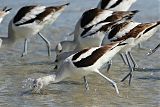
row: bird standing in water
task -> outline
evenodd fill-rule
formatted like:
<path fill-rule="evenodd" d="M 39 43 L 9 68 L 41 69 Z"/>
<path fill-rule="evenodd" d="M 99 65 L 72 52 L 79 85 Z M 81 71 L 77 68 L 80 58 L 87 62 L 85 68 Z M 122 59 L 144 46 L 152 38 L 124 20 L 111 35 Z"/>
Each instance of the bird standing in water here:
<path fill-rule="evenodd" d="M 93 73 L 97 73 L 98 74 L 108 81 L 113 85 L 115 89 L 117 94 L 119 94 L 119 92 L 117 86 L 115 82 L 104 75 L 99 71 L 100 68 L 110 60 L 111 60 L 113 56 L 117 53 L 125 46 L 126 46 L 126 43 L 121 41 L 117 41 L 107 45 L 99 47 L 96 47 L 84 49 L 71 55 L 64 60 L 63 61 L 60 66 L 57 70 L 56 73 L 51 75 L 40 78 L 34 80 L 33 85 L 33 92 L 38 92 L 45 86 L 51 83 L 56 83 L 61 81 L 64 79 L 69 77 L 73 79 L 81 78 L 85 76 Z"/>
<path fill-rule="evenodd" d="M 25 39 L 24 46 L 24 50 L 22 56 L 26 55 L 27 53 L 27 39 L 32 36 L 37 34 L 44 40 L 47 45 L 48 49 L 48 56 L 52 55 L 51 54 L 51 50 L 50 43 L 40 32 L 42 29 L 48 25 L 53 23 L 63 11 L 64 11 L 65 7 L 69 5 L 69 3 L 66 4 L 58 6 L 48 6 L 50 7 L 42 6 L 31 5 L 29 6 L 25 6 L 20 9 L 10 22 L 9 25 L 8 31 L 9 33 L 8 37 L 10 37 L 15 40 L 12 40 L 12 42 L 16 42 L 14 41 L 20 39 Z"/>

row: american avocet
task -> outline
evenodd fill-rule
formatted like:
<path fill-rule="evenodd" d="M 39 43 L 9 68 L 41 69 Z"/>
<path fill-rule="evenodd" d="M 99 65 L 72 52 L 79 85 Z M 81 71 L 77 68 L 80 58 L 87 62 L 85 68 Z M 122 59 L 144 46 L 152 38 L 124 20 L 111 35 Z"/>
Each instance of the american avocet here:
<path fill-rule="evenodd" d="M 138 67 L 138 66 L 135 61 L 133 57 L 132 58 L 131 50 L 133 47 L 142 42 L 147 40 L 148 39 L 152 36 L 154 35 L 154 34 L 158 29 L 160 25 L 160 21 L 155 22 L 151 23 L 139 23 L 131 21 L 126 21 L 126 22 L 115 25 L 112 29 L 108 34 L 105 41 L 105 44 L 109 42 L 113 42 L 121 40 L 125 40 L 128 44 L 119 52 L 121 53 L 125 53 L 125 58 L 126 56 L 128 67 L 129 65 L 130 72 L 126 77 L 121 80 L 123 81 L 129 76 L 130 76 L 129 83 L 130 85 L 132 74 L 132 70 L 133 72 L 134 68 Z M 132 63 L 131 65 L 130 61 L 131 59 Z M 133 63 L 133 68 L 132 66 Z M 123 54 L 122 55 L 123 57 Z"/>
<path fill-rule="evenodd" d="M 105 10 L 94 8 L 96 9 L 91 9 L 83 13 L 83 14 L 79 21 L 77 22 L 74 33 L 74 40 L 72 41 L 63 41 L 57 45 L 56 49 L 55 49 L 57 53 L 57 57 L 56 60 L 58 63 L 55 68 L 57 68 L 57 67 L 68 55 L 72 54 L 72 52 L 76 51 L 86 48 L 96 47 L 97 46 L 101 46 L 102 41 L 105 35 L 105 34 L 103 31 L 103 30 L 99 32 L 98 29 L 105 29 L 105 31 L 111 29 L 109 28 L 115 24 L 115 23 L 119 22 L 123 21 L 122 22 L 133 17 L 135 13 L 139 12 L 137 10 L 133 11 L 128 11 L 124 12 L 122 11 L 118 11 L 114 12 L 109 10 Z M 105 24 L 107 26 L 103 27 L 101 27 Z M 68 50 L 67 49 L 71 49 L 73 50 Z M 70 52 L 69 52 L 67 51 L 72 51 Z M 66 53 L 63 53 L 64 52 Z M 61 53 L 63 54 L 60 54 Z"/>
<path fill-rule="evenodd" d="M 104 23 L 102 23 L 98 22 L 98 23 L 90 27 L 86 28 L 84 28 L 84 31 L 83 31 L 78 39 L 78 43 L 77 48 L 83 49 L 84 48 L 96 46 L 101 46 L 102 42 L 107 31 L 109 31 L 111 27 L 117 24 L 118 23 L 123 22 L 127 20 L 132 18 L 135 14 L 135 13 L 139 12 L 137 10 L 133 11 L 125 11 L 127 12 L 121 11 L 117 11 L 113 12 L 111 16 L 107 17 L 104 21 L 100 21 Z M 109 67 L 108 65 L 108 71 L 110 67 L 110 66 Z M 110 60 L 109 65 L 110 65 L 111 62 Z"/>
<path fill-rule="evenodd" d="M 126 11 L 130 8 L 132 4 L 136 2 L 136 0 L 100 0 L 99 4 L 98 4 L 97 8 L 104 9 L 109 9 L 115 11 Z"/>
<path fill-rule="evenodd" d="M 24 46 L 24 50 L 22 56 L 26 55 L 27 53 L 27 38 L 37 34 L 44 40 L 47 45 L 48 49 L 48 54 L 50 57 L 50 43 L 39 31 L 41 30 L 49 24 L 52 24 L 64 10 L 67 5 L 69 5 L 69 3 L 66 4 L 58 6 L 52 6 L 48 7 L 44 6 L 38 6 L 34 5 L 30 6 L 25 6 L 20 9 L 15 16 L 10 22 L 9 27 L 9 34 L 17 40 L 18 39 L 25 38 Z"/>
<path fill-rule="evenodd" d="M 63 80 L 64 79 L 69 77 L 73 79 L 79 79 L 89 74 L 96 73 L 103 77 L 104 78 L 108 81 L 114 86 L 117 93 L 118 95 L 119 93 L 117 86 L 115 82 L 104 75 L 98 70 L 106 63 L 110 60 L 111 60 L 113 56 L 123 48 L 126 44 L 127 43 L 118 41 L 101 47 L 95 47 L 88 49 L 84 49 L 78 52 L 71 55 L 63 61 L 63 62 L 58 69 L 56 73 L 51 75 L 40 78 L 34 80 L 33 85 L 33 92 L 38 92 L 45 86 L 51 83 L 56 83 Z"/>
<path fill-rule="evenodd" d="M 1 23 L 3 19 L 6 15 L 10 13 L 10 10 L 13 8 L 9 8 L 5 7 L 1 10 L 0 11 L 0 23 Z"/>
<path fill-rule="evenodd" d="M 132 5 L 133 4 L 138 0 L 100 0 L 100 2 L 98 4 L 97 8 L 102 9 L 108 9 L 114 11 L 128 11 L 129 9 Z M 141 44 L 138 44 L 139 48 L 143 49 Z"/>
<path fill-rule="evenodd" d="M 132 18 L 138 11 L 137 10 L 133 11 L 125 11 L 127 12 L 121 11 L 115 11 L 115 12 L 110 10 L 106 10 L 94 8 L 95 9 L 91 9 L 84 12 L 81 17 L 78 21 L 75 27 L 74 34 L 74 40 L 72 41 L 63 41 L 57 44 L 56 49 L 55 49 L 57 53 L 62 52 L 70 51 L 76 49 L 81 49 L 89 47 L 98 46 L 102 45 L 101 44 L 102 39 L 103 39 L 104 35 L 102 32 L 98 32 L 103 34 L 102 35 L 101 37 L 100 34 L 96 35 L 94 35 L 94 31 L 95 31 L 105 24 L 109 25 L 107 26 L 109 27 L 105 29 L 108 29 L 114 24 L 117 22 Z M 69 49 L 71 50 L 68 50 Z"/>
<path fill-rule="evenodd" d="M 152 51 L 147 54 L 148 56 L 154 53 L 155 51 L 156 53 L 156 51 L 160 46 L 160 42 L 155 48 L 151 50 Z"/>

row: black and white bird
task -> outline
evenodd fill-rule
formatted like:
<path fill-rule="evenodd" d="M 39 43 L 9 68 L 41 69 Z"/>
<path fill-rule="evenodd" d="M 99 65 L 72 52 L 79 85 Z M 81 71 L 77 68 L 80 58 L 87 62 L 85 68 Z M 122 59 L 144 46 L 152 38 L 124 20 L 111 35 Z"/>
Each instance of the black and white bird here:
<path fill-rule="evenodd" d="M 136 69 L 138 66 L 133 57 L 132 58 L 131 49 L 134 47 L 138 44 L 145 41 L 155 34 L 155 32 L 159 29 L 160 25 L 160 21 L 149 23 L 141 23 L 135 22 L 131 20 L 127 21 L 116 25 L 115 26 L 114 25 L 110 32 L 106 32 L 108 33 L 103 41 L 103 44 L 101 45 L 104 45 L 108 43 L 123 40 L 127 42 L 125 43 L 129 43 L 119 52 L 121 53 L 125 53 L 125 58 L 126 56 L 127 63 L 130 69 L 130 73 L 123 79 L 121 80 L 123 81 L 129 76 L 130 76 L 129 83 L 130 85 L 131 80 L 132 74 L 131 74 L 135 67 Z M 124 54 L 121 54 L 121 55 L 124 60 Z M 131 59 L 132 65 L 130 62 Z"/>
<path fill-rule="evenodd" d="M 133 11 L 128 11 L 124 12 L 122 11 L 118 11 L 114 12 L 109 10 L 105 10 L 94 8 L 96 9 L 91 9 L 83 13 L 82 17 L 79 20 L 76 25 L 74 33 L 74 40 L 72 41 L 63 41 L 58 44 L 56 48 L 56 52 L 57 54 L 55 62 L 57 63 L 55 67 L 56 68 L 58 68 L 60 63 L 67 57 L 77 51 L 85 48 L 89 48 L 94 47 L 101 46 L 103 38 L 104 38 L 105 34 L 105 32 L 111 28 L 114 24 L 122 22 L 132 18 L 138 11 L 137 10 Z M 84 76 L 85 83 L 87 83 L 87 81 Z M 98 30 L 100 29 L 105 29 L 104 33 L 103 30 Z M 84 87 L 87 89 L 88 89 L 88 87 Z M 105 25 L 105 27 L 102 26 Z M 109 67 L 108 68 L 109 70 Z"/>
<path fill-rule="evenodd" d="M 127 12 L 121 11 L 115 11 L 115 12 L 110 10 L 106 10 L 94 8 L 95 9 L 91 9 L 84 12 L 81 17 L 78 21 L 75 27 L 74 34 L 74 40 L 72 41 L 63 41 L 57 44 L 56 49 L 55 49 L 57 54 L 61 53 L 59 52 L 64 52 L 71 51 L 75 49 L 77 50 L 87 48 L 89 47 L 100 46 L 102 41 L 104 37 L 104 33 L 102 32 L 95 33 L 95 31 L 96 31 L 102 27 L 104 25 L 108 25 L 108 27 L 106 27 L 107 30 L 116 23 L 126 21 L 124 20 L 130 19 L 138 12 L 137 10 L 133 11 L 125 11 Z"/>
<path fill-rule="evenodd" d="M 69 3 L 66 4 L 58 6 L 48 6 L 50 7 L 43 6 L 39 6 L 35 5 L 25 6 L 20 9 L 19 10 L 15 16 L 11 20 L 9 24 L 8 33 L 9 35 L 7 36 L 12 38 L 13 39 L 9 41 L 15 42 L 15 40 L 21 39 L 25 39 L 24 46 L 24 50 L 22 56 L 26 55 L 27 53 L 27 38 L 31 37 L 32 36 L 37 34 L 44 40 L 47 45 L 48 49 L 48 53 L 49 57 L 51 55 L 50 50 L 50 43 L 40 32 L 42 29 L 48 25 L 53 23 L 63 11 L 64 11 L 65 7 L 69 5 Z"/>
<path fill-rule="evenodd" d="M 115 82 L 104 75 L 98 70 L 106 63 L 110 60 L 111 60 L 114 55 L 120 51 L 123 47 L 127 45 L 126 43 L 121 41 L 118 41 L 101 47 L 95 47 L 84 49 L 71 55 L 65 59 L 58 69 L 56 73 L 51 75 L 40 78 L 34 80 L 33 85 L 33 92 L 38 92 L 45 86 L 51 83 L 56 83 L 61 81 L 66 78 L 70 78 L 74 80 L 75 79 L 79 79 L 85 76 L 93 73 L 97 73 L 98 74 L 111 83 L 114 87 L 118 95 L 119 93 L 117 86 Z"/>
<path fill-rule="evenodd" d="M 98 4 L 97 8 L 102 9 L 108 9 L 114 11 L 128 11 L 129 9 L 137 0 L 100 0 L 100 2 Z M 138 46 L 140 49 L 144 49 L 143 48 L 141 44 L 138 44 Z"/>
<path fill-rule="evenodd" d="M 102 9 L 107 9 L 115 11 L 128 11 L 129 9 L 132 5 L 132 4 L 136 2 L 136 0 L 100 0 L 100 2 L 98 4 L 97 8 Z"/>
<path fill-rule="evenodd" d="M 0 23 L 1 23 L 3 19 L 4 19 L 6 15 L 10 13 L 10 10 L 13 8 L 7 8 L 7 6 L 6 6 L 1 10 L 0 11 Z"/>

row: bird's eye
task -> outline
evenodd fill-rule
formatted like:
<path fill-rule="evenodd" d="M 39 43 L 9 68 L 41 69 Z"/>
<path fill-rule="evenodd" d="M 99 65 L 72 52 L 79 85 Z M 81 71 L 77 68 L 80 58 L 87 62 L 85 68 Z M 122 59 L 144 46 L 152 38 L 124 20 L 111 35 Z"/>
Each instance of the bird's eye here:
<path fill-rule="evenodd" d="M 62 51 L 63 50 L 59 50 L 60 54 Z"/>

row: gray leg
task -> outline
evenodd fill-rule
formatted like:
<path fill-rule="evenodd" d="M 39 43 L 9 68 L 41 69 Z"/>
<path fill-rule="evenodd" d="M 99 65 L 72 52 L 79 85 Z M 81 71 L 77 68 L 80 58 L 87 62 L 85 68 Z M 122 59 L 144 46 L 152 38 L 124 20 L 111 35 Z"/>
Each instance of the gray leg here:
<path fill-rule="evenodd" d="M 21 57 L 25 56 L 26 54 L 27 56 L 27 38 L 25 38 L 24 45 L 24 49 Z"/>
<path fill-rule="evenodd" d="M 48 50 L 48 55 L 50 58 L 51 54 L 51 48 L 50 43 L 39 31 L 38 34 L 45 42 L 47 46 Z"/>
<path fill-rule="evenodd" d="M 152 54 L 160 47 L 160 42 L 153 50 L 149 49 L 152 51 L 147 54 L 148 56 Z"/>
<path fill-rule="evenodd" d="M 142 43 L 139 43 L 138 46 L 139 49 L 146 50 L 147 48 L 142 45 Z"/>
<path fill-rule="evenodd" d="M 129 84 L 130 86 L 132 76 L 133 68 L 131 65 L 130 61 L 129 60 L 128 54 L 127 53 L 125 54 L 129 68 L 130 72 L 120 81 L 122 82 L 129 76 L 130 76 L 129 79 Z"/>
<path fill-rule="evenodd" d="M 112 61 L 111 59 L 108 63 L 107 73 L 109 71 L 112 65 Z"/>
<path fill-rule="evenodd" d="M 142 49 L 143 48 L 141 43 L 139 43 L 138 46 L 139 49 Z"/>
<path fill-rule="evenodd" d="M 134 66 L 134 68 L 138 68 L 138 65 L 132 55 L 131 52 L 128 52 L 128 54 Z"/>
<path fill-rule="evenodd" d="M 120 55 L 125 65 L 127 65 L 127 62 L 125 58 L 123 53 L 120 53 Z"/>
<path fill-rule="evenodd" d="M 85 76 L 83 77 L 84 81 L 85 89 L 88 90 L 89 90 L 89 87 L 88 82 Z"/>
<path fill-rule="evenodd" d="M 74 35 L 74 31 L 70 33 L 67 35 L 70 36 Z"/>
<path fill-rule="evenodd" d="M 139 43 L 138 46 L 138 48 L 144 50 L 149 50 L 147 48 L 142 45 L 142 43 Z"/>
<path fill-rule="evenodd" d="M 109 78 L 107 77 L 97 70 L 98 71 L 94 71 L 97 73 L 101 76 L 108 81 L 113 85 L 115 89 L 117 94 L 119 94 L 119 91 L 117 86 L 115 82 Z"/>

